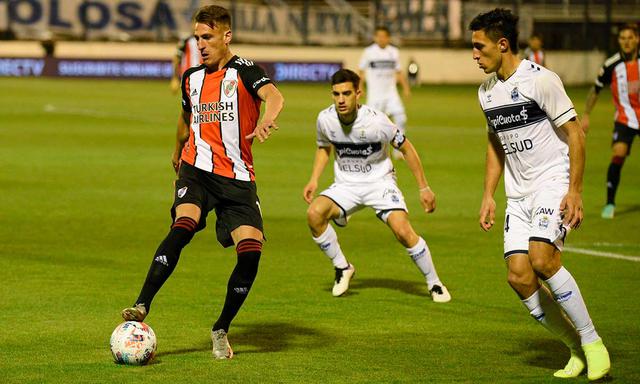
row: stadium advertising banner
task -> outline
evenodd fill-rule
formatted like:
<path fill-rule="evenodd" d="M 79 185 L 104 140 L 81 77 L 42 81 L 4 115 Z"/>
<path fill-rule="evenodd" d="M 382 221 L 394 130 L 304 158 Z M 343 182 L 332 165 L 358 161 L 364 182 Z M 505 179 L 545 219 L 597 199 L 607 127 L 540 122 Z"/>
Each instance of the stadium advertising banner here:
<path fill-rule="evenodd" d="M 170 79 L 173 72 L 172 62 L 168 60 L 138 60 L 116 59 L 75 59 L 53 58 L 0 58 L 0 77 L 41 77 L 94 78 L 125 79 Z M 331 75 L 342 67 L 342 63 L 310 62 L 258 62 L 275 82 L 325 82 L 329 80 Z"/>
<path fill-rule="evenodd" d="M 49 33 L 83 39 L 134 40 L 146 39 L 160 41 L 174 40 L 192 32 L 191 16 L 200 5 L 209 4 L 210 1 L 190 0 L 8 0 L 0 3 L 0 30 L 12 30 L 20 39 L 40 39 Z M 327 7 L 311 7 L 278 5 L 270 6 L 232 1 L 219 1 L 220 5 L 226 6 L 232 13 L 234 37 L 236 41 L 262 43 L 268 35 L 269 43 L 282 43 L 295 44 L 308 43 L 333 45 L 342 44 L 356 44 L 355 15 Z"/>
<path fill-rule="evenodd" d="M 237 42 L 281 44 L 352 45 L 368 40 L 375 24 L 384 24 L 404 38 L 414 38 L 438 40 L 451 40 L 462 38 L 461 22 L 462 14 L 461 0 L 372 0 L 367 18 L 346 3 L 328 5 L 322 2 L 313 2 L 313 6 L 299 1 L 296 6 L 275 2 L 267 6 L 256 2 L 234 1 L 219 1 L 215 3 L 228 8 L 232 14 L 234 38 Z M 50 34 L 77 39 L 122 41 L 137 40 L 170 41 L 191 33 L 191 16 L 200 6 L 211 3 L 205 0 L 0 0 L 0 31 L 11 30 L 20 39 L 41 39 Z"/>

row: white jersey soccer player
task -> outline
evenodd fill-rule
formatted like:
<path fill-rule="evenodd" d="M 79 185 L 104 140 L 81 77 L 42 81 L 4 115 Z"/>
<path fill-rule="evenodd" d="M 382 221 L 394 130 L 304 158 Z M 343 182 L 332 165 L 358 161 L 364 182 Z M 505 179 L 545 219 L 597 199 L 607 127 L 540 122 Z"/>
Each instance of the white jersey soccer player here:
<path fill-rule="evenodd" d="M 385 27 L 378 27 L 375 32 L 374 43 L 365 48 L 359 64 L 360 75 L 365 75 L 367 90 L 367 105 L 390 115 L 402 133 L 404 133 L 407 119 L 405 109 L 397 89 L 397 81 L 402 85 L 405 96 L 410 95 L 409 85 L 401 70 L 400 57 L 398 48 L 390 44 L 390 33 Z"/>
<path fill-rule="evenodd" d="M 343 254 L 337 239 L 337 234 L 328 221 L 333 220 L 337 225 L 345 226 L 350 215 L 366 207 L 374 209 L 378 217 L 389 226 L 423 275 L 432 298 L 436 302 L 448 302 L 451 297 L 437 275 L 428 246 L 424 240 L 415 233 L 408 219 L 408 212 L 403 195 L 397 185 L 393 165 L 389 157 L 389 148 L 393 147 L 401 151 L 418 184 L 420 192 L 421 203 L 427 212 L 435 210 L 435 196 L 428 186 L 419 157 L 413 146 L 383 112 L 368 106 L 358 106 L 357 102 L 360 96 L 359 77 L 352 71 L 344 69 L 332 75 L 332 89 L 334 104 L 319 113 L 317 121 L 317 149 L 311 177 L 303 192 L 303 197 L 310 205 L 307 216 L 314 241 L 332 262 L 336 271 L 333 295 L 340 296 L 346 292 L 355 270 Z M 318 184 L 318 180 L 329 161 L 332 147 L 335 151 L 334 170 L 336 181 L 313 200 Z"/>
<path fill-rule="evenodd" d="M 562 340 L 570 348 L 571 356 L 565 368 L 554 373 L 555 377 L 568 378 L 579 376 L 587 365 L 589 380 L 597 380 L 608 374 L 610 367 L 609 355 L 593 324 L 578 286 L 570 272 L 561 265 L 561 253 L 566 234 L 570 228 L 578 228 L 583 218 L 581 193 L 584 167 L 584 134 L 577 120 L 573 105 L 556 74 L 528 60 L 520 60 L 517 55 L 517 17 L 508 10 L 499 8 L 476 16 L 469 25 L 472 32 L 473 58 L 484 72 L 491 75 L 480 87 L 478 96 L 489 127 L 485 174 L 485 182 L 479 222 L 483 230 L 487 231 L 494 225 L 496 204 L 493 197 L 503 170 L 507 200 L 504 228 L 504 256 L 508 270 L 508 282 L 520 298 L 532 317 Z M 550 291 L 538 280 L 543 279 Z"/>

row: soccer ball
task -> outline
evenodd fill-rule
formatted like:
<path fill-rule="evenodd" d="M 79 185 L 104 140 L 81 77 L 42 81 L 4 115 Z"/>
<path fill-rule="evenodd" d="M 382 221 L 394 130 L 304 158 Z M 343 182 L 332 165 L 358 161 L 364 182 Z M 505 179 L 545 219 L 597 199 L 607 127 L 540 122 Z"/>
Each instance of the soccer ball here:
<path fill-rule="evenodd" d="M 130 365 L 144 365 L 150 362 L 154 357 L 156 350 L 156 337 L 154 331 L 146 324 L 142 322 L 127 321 L 117 326 L 113 332 L 110 339 L 110 346 L 113 357 L 116 363 Z"/>

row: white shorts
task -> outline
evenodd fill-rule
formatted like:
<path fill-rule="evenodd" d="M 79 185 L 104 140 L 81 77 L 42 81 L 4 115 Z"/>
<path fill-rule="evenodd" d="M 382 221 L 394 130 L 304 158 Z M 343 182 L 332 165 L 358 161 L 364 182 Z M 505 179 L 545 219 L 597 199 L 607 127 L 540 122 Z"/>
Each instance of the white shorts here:
<path fill-rule="evenodd" d="M 367 98 L 367 105 L 379 110 L 388 115 L 395 116 L 393 115 L 405 114 L 405 110 L 400 97 L 397 93 L 383 98 Z"/>
<path fill-rule="evenodd" d="M 319 194 L 332 200 L 340 208 L 341 212 L 340 217 L 333 221 L 340 226 L 345 226 L 347 223 L 347 217 L 365 207 L 370 207 L 374 209 L 377 215 L 385 224 L 389 215 L 393 211 L 400 210 L 408 212 L 403 195 L 394 180 L 383 180 L 375 183 L 359 184 L 335 183 Z"/>
<path fill-rule="evenodd" d="M 507 199 L 507 205 L 505 214 L 504 235 L 504 257 L 506 258 L 513 254 L 518 253 L 528 254 L 529 241 L 542 241 L 553 245 L 562 252 L 565 238 L 571 228 L 562 224 L 562 215 L 559 208 L 561 202 L 568 190 L 568 184 L 560 184 L 545 187 L 521 199 Z"/>

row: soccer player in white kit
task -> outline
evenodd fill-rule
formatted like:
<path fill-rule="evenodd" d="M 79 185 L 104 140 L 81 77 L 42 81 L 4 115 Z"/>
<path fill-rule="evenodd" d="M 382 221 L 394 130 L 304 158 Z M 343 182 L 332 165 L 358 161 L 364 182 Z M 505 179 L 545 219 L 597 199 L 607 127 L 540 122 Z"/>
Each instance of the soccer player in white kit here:
<path fill-rule="evenodd" d="M 382 221 L 387 224 L 424 276 L 433 302 L 448 302 L 452 297 L 437 275 L 429 249 L 424 239 L 416 234 L 408 219 L 408 212 L 403 195 L 397 186 L 393 165 L 389 157 L 389 146 L 396 148 L 404 155 L 407 164 L 417 181 L 421 203 L 428 214 L 435 209 L 435 197 L 426 180 L 420 159 L 414 147 L 384 113 L 365 105 L 357 105 L 361 94 L 358 74 L 343 68 L 332 75 L 332 92 L 334 104 L 320 112 L 317 119 L 317 149 L 310 179 L 303 192 L 303 198 L 309 205 L 307 217 L 314 241 L 332 262 L 335 269 L 335 282 L 332 293 L 336 297 L 345 294 L 355 271 L 354 266 L 348 262 L 339 245 L 336 232 L 329 222 L 333 220 L 337 225 L 345 226 L 348 216 L 365 207 L 371 207 Z M 332 147 L 335 151 L 334 171 L 335 179 L 333 184 L 314 198 L 320 176 L 328 163 Z"/>
<path fill-rule="evenodd" d="M 397 89 L 397 83 L 401 84 L 405 98 L 410 97 L 410 87 L 407 79 L 402 72 L 398 48 L 390 44 L 390 33 L 387 27 L 380 26 L 375 28 L 374 43 L 365 48 L 359 64 L 359 75 L 366 80 L 367 105 L 383 112 L 391 117 L 398 128 L 404 135 L 407 118 L 403 104 Z M 399 157 L 398 152 L 394 151 L 394 157 Z"/>
<path fill-rule="evenodd" d="M 583 218 L 581 193 L 585 157 L 584 136 L 571 101 L 566 94 L 561 81 L 556 74 L 528 60 L 520 60 L 517 55 L 517 17 L 504 8 L 477 15 L 469 25 L 472 32 L 473 57 L 484 72 L 491 75 L 479 88 L 478 97 L 487 120 L 488 136 L 484 193 L 480 211 L 480 226 L 487 232 L 494 224 L 496 204 L 493 197 L 501 175 L 504 170 L 507 202 L 504 230 L 504 256 L 508 269 L 508 282 L 522 300 L 532 317 L 561 339 L 571 349 L 571 357 L 564 369 L 555 372 L 554 376 L 564 378 L 577 377 L 585 368 L 585 355 L 589 380 L 596 380 L 608 374 L 610 367 L 609 355 L 593 324 L 577 284 L 572 275 L 562 266 L 560 258 L 565 237 L 570 229 L 578 228 Z"/>

